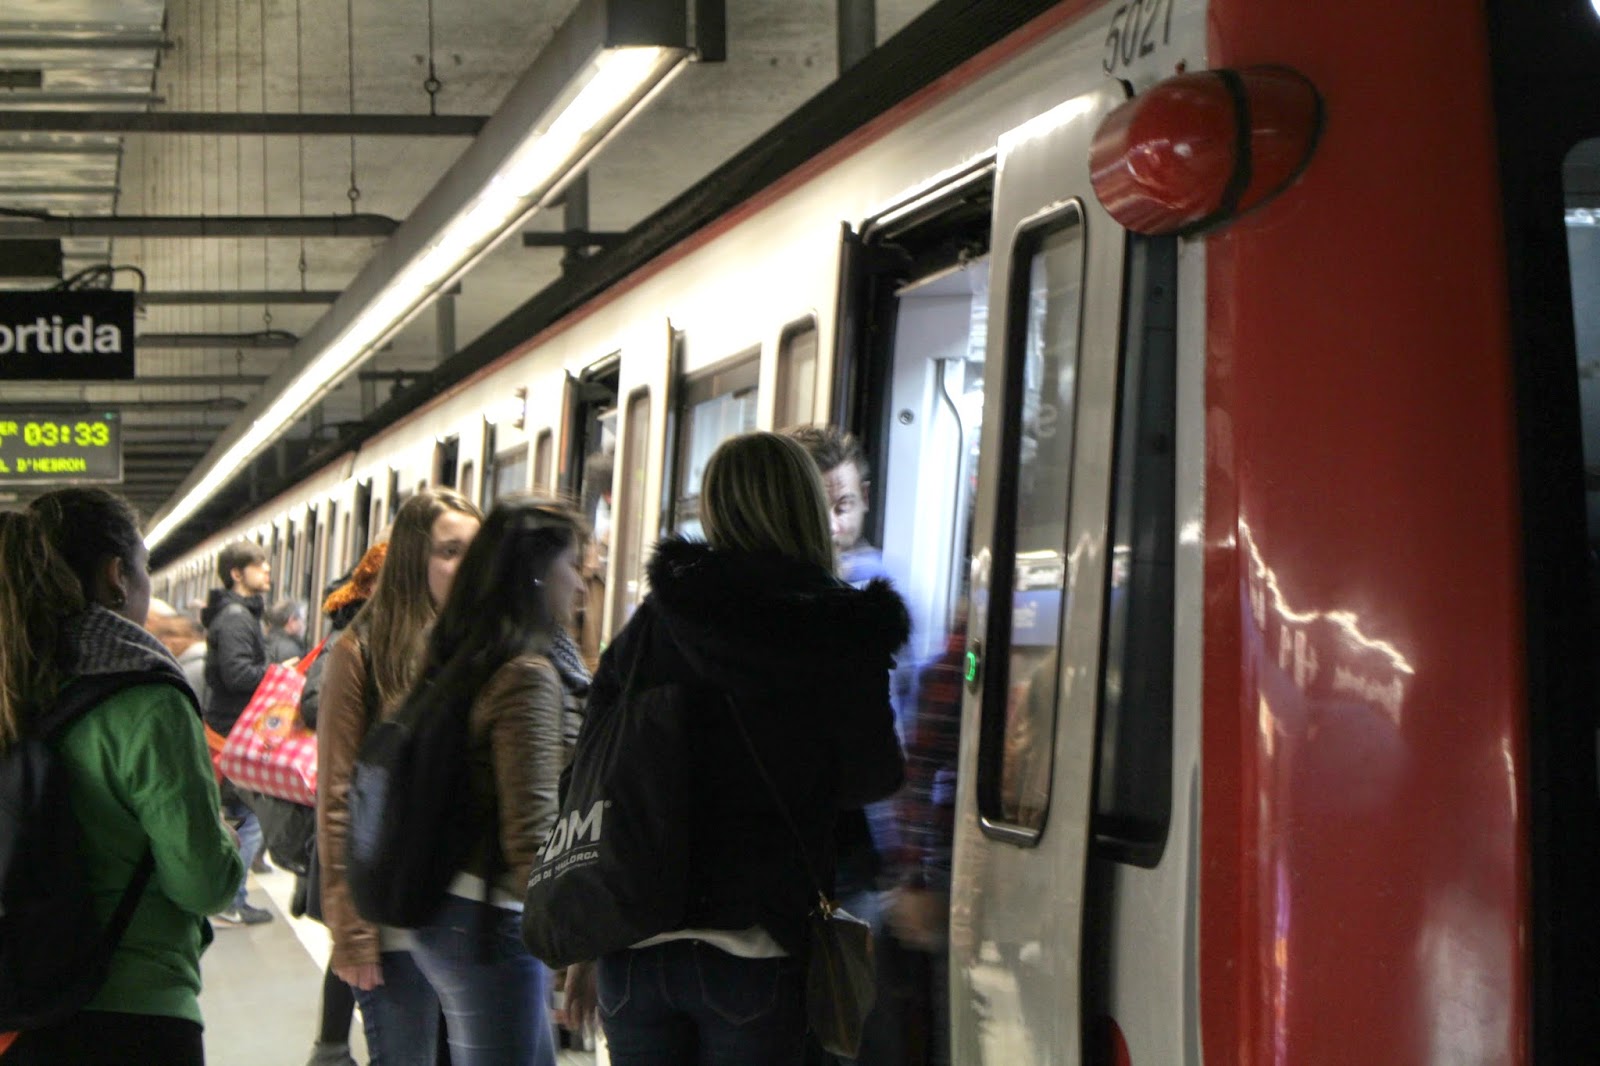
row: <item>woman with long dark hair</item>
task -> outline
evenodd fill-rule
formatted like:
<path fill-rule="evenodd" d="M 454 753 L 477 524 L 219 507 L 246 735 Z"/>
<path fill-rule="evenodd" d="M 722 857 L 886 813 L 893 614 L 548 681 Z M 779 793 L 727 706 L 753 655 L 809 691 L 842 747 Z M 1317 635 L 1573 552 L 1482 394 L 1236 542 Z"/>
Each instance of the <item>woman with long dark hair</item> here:
<path fill-rule="evenodd" d="M 545 969 L 521 944 L 520 912 L 529 866 L 557 816 L 559 778 L 564 764 L 562 680 L 550 656 L 557 634 L 569 624 L 583 580 L 578 564 L 584 536 L 578 515 L 555 502 L 514 497 L 497 503 L 467 552 L 431 635 L 422 679 L 410 698 L 427 715 L 465 715 L 469 728 L 467 788 L 454 822 L 471 846 L 466 865 L 455 875 L 437 915 L 415 930 L 414 957 L 443 1003 L 453 1066 L 556 1066 Z"/>
<path fill-rule="evenodd" d="M 80 848 L 97 920 L 105 926 L 150 856 L 150 874 L 115 949 L 104 981 L 82 1011 L 54 1025 L 24 1031 L 3 1058 L 7 1066 L 70 1063 L 80 1066 L 200 1066 L 203 1062 L 199 958 L 211 935 L 205 916 L 227 907 L 244 871 L 236 844 L 220 820 L 219 798 L 195 696 L 170 653 L 143 627 L 150 601 L 148 558 L 136 515 L 126 501 L 101 489 L 73 488 L 45 494 L 24 513 L 0 513 L 0 752 L 29 734 L 45 714 L 76 691 L 93 690 L 94 702 L 50 741 L 67 770 L 68 800 L 80 833 Z"/>
<path fill-rule="evenodd" d="M 340 639 L 328 647 L 317 720 L 319 777 L 318 800 L 318 853 L 323 917 L 332 938 L 330 963 L 336 975 L 355 990 L 373 1066 L 433 1066 L 438 1038 L 439 998 L 414 962 L 408 932 L 380 928 L 359 917 L 344 874 L 349 821 L 348 794 L 354 762 L 370 725 L 395 712 L 420 675 L 431 627 L 480 523 L 482 513 L 460 493 L 444 488 L 420 491 L 401 506 L 390 531 L 388 552 L 372 596 Z"/>
<path fill-rule="evenodd" d="M 665 538 L 649 562 L 650 594 L 602 658 L 590 696 L 588 716 L 597 722 L 626 712 L 630 693 L 674 685 L 687 706 L 690 800 L 687 903 L 680 925 L 598 960 L 598 1008 L 615 1066 L 794 1066 L 804 1055 L 806 918 L 816 898 L 806 861 L 832 892 L 834 820 L 839 812 L 885 797 L 898 787 L 904 770 L 888 694 L 892 655 L 908 639 L 909 619 L 900 597 L 881 579 L 859 591 L 837 580 L 821 476 L 800 444 L 773 433 L 750 433 L 724 442 L 705 466 L 700 504 L 706 543 Z M 568 981 L 569 1009 L 582 1013 L 587 968 L 575 968 Z"/>

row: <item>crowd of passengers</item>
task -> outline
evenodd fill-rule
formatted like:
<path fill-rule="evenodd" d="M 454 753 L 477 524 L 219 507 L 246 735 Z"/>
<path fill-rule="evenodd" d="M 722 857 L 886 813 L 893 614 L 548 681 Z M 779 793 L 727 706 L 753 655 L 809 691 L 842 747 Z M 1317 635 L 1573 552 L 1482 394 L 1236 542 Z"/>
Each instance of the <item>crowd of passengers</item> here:
<path fill-rule="evenodd" d="M 310 669 L 300 715 L 319 741 L 314 855 L 296 898 L 327 927 L 332 944 L 312 1064 L 347 1064 L 353 1006 L 359 1007 L 371 1064 L 555 1066 L 559 1032 L 599 1024 L 617 1066 L 859 1063 L 882 1066 L 946 1061 L 941 953 L 946 935 L 953 768 L 959 717 L 959 631 L 945 656 L 896 667 L 911 621 L 864 537 L 869 466 L 853 438 L 829 427 L 805 427 L 782 434 L 750 433 L 726 441 L 706 464 L 700 506 L 704 540 L 664 537 L 646 566 L 650 592 L 602 654 L 586 640 L 603 552 L 582 513 L 550 499 L 505 497 L 487 515 L 450 488 L 425 489 L 403 502 L 386 537 L 327 592 L 325 650 Z M 246 898 L 247 868 L 261 863 L 262 834 L 247 798 L 214 776 L 205 727 L 225 737 L 273 661 L 292 665 L 303 654 L 304 612 L 287 603 L 263 626 L 272 572 L 263 548 L 245 540 L 223 549 L 202 632 L 180 612 L 152 615 L 147 551 L 132 507 L 106 490 L 69 487 L 0 518 L 0 753 L 27 733 L 74 680 L 93 673 L 127 680 L 51 740 L 70 773 L 70 799 L 99 919 L 108 923 L 146 849 L 155 866 L 93 999 L 67 1019 L 0 1040 L 0 1065 L 54 1063 L 184 1066 L 203 1063 L 199 957 L 213 936 L 208 915 L 239 925 L 271 919 Z M 689 702 L 690 819 L 685 914 L 665 931 L 602 957 L 552 972 L 524 947 L 521 929 L 529 873 L 559 814 L 564 778 L 590 717 L 626 712 L 634 692 L 675 685 Z M 434 916 L 412 929 L 374 925 L 357 910 L 346 875 L 352 773 L 368 731 L 410 704 L 428 714 L 467 714 L 470 739 L 459 819 L 472 844 Z M 856 1060 L 834 1060 L 806 1036 L 807 852 L 843 907 L 874 929 L 877 998 Z M 781 771 L 767 780 L 750 755 Z"/>

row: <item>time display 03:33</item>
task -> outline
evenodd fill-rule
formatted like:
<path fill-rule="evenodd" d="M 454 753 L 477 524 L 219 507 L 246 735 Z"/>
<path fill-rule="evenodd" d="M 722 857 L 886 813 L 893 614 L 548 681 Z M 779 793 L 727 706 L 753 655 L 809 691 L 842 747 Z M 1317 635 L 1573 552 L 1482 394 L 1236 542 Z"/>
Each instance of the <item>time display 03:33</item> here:
<path fill-rule="evenodd" d="M 92 415 L 50 416 L 0 412 L 0 483 L 54 483 L 119 482 L 123 479 L 119 412 L 96 412 Z"/>

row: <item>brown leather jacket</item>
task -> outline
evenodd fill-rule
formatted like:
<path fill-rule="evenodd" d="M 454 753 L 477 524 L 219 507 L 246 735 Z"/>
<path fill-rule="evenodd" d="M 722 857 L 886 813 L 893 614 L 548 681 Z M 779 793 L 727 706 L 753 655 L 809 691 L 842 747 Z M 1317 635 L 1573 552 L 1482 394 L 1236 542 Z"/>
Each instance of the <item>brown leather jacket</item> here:
<path fill-rule="evenodd" d="M 504 664 L 491 678 L 475 700 L 471 712 L 472 746 L 471 799 L 475 816 L 486 832 L 497 816 L 502 862 L 495 862 L 497 886 L 521 897 L 532 858 L 556 818 L 558 781 L 565 757 L 562 733 L 562 688 L 555 667 L 542 656 L 525 656 Z M 353 628 L 328 650 L 317 730 L 319 750 L 318 837 L 323 914 L 332 938 L 331 965 L 339 968 L 379 962 L 380 948 L 377 927 L 359 917 L 345 878 L 344 856 L 348 837 L 348 792 L 353 765 L 368 727 L 363 639 Z M 466 870 L 483 877 L 491 867 L 488 835 L 474 850 Z M 384 716 L 394 713 L 397 705 L 383 708 Z"/>

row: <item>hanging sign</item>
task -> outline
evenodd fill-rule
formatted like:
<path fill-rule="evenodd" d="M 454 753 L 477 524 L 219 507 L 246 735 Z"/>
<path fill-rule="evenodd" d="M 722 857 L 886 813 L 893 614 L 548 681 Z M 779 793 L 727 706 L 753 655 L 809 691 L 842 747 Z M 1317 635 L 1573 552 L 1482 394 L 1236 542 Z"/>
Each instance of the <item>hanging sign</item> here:
<path fill-rule="evenodd" d="M 123 478 L 119 412 L 98 411 L 92 414 L 60 415 L 0 412 L 0 484 L 121 482 Z"/>
<path fill-rule="evenodd" d="M 48 291 L 0 292 L 0 380 L 91 380 L 130 379 L 134 378 L 134 294 L 129 291 Z"/>

